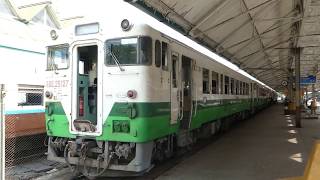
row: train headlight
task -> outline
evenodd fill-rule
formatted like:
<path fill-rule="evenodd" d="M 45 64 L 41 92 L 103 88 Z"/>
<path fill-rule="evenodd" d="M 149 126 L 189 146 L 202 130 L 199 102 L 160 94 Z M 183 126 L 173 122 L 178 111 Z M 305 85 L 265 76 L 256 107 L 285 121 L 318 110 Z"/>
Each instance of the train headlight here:
<path fill-rule="evenodd" d="M 51 29 L 50 34 L 52 40 L 56 40 L 58 38 L 58 34 L 57 34 L 56 30 L 52 30 Z"/>
<path fill-rule="evenodd" d="M 119 121 L 113 121 L 113 132 L 121 132 L 121 122 Z"/>
<path fill-rule="evenodd" d="M 46 91 L 45 93 L 45 97 L 48 97 L 46 98 L 51 99 L 53 97 L 53 93 L 49 91 Z"/>
<path fill-rule="evenodd" d="M 132 23 L 131 25 L 128 19 L 123 19 L 121 22 L 121 27 L 123 31 L 129 31 L 131 29 L 132 25 Z"/>
<path fill-rule="evenodd" d="M 127 93 L 127 97 L 133 99 L 135 99 L 137 96 L 137 92 L 134 90 L 129 90 Z"/>
<path fill-rule="evenodd" d="M 121 131 L 125 133 L 129 133 L 130 131 L 130 127 L 128 122 L 126 121 L 122 123 L 121 126 Z"/>
<path fill-rule="evenodd" d="M 129 121 L 125 120 L 124 121 L 122 120 L 114 120 L 113 123 L 113 132 L 116 133 L 129 133 L 130 131 L 130 126 Z"/>

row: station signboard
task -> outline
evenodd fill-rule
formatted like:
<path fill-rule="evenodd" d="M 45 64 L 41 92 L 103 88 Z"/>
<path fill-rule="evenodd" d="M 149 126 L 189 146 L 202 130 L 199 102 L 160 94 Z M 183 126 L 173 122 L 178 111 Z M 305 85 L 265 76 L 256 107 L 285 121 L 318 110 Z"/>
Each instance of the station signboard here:
<path fill-rule="evenodd" d="M 315 84 L 316 82 L 316 78 L 317 80 L 316 76 L 310 75 L 311 76 L 304 77 L 300 77 L 300 84 L 306 84 L 304 85 L 311 84 Z"/>

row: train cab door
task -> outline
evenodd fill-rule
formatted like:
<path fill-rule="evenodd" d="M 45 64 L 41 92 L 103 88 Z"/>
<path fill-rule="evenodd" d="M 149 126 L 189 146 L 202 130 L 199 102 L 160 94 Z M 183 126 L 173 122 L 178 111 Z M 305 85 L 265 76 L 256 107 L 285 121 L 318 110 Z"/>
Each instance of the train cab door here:
<path fill-rule="evenodd" d="M 178 121 L 179 116 L 180 118 L 180 103 L 181 99 L 180 90 L 180 80 L 179 75 L 178 75 L 180 71 L 179 64 L 179 54 L 174 52 L 172 52 L 171 57 L 171 95 L 170 93 L 171 99 L 171 119 L 170 124 L 176 124 Z"/>
<path fill-rule="evenodd" d="M 101 135 L 102 131 L 102 111 L 101 107 L 102 102 L 102 98 L 100 98 L 102 93 L 102 77 L 102 70 L 104 62 L 103 49 L 103 42 L 96 40 L 76 42 L 72 45 L 72 89 L 71 122 L 70 127 L 71 133 L 78 135 L 87 135 L 96 136 Z"/>
<path fill-rule="evenodd" d="M 191 124 L 192 111 L 193 107 L 192 98 L 192 88 L 193 90 L 192 81 L 192 59 L 186 56 L 183 56 L 182 54 L 181 63 L 181 78 L 182 86 L 181 84 L 182 94 L 182 112 L 181 125 L 181 129 L 189 129 Z"/>

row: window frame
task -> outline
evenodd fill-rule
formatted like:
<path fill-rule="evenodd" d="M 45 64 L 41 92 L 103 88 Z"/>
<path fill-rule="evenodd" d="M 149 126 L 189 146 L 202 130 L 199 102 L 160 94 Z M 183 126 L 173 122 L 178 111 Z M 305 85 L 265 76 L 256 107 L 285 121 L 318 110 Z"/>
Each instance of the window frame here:
<path fill-rule="evenodd" d="M 55 70 L 66 70 L 70 68 L 71 61 L 70 58 L 70 51 L 69 53 L 70 49 L 69 50 L 70 46 L 69 44 L 58 44 L 60 45 L 48 46 L 47 45 L 46 56 L 47 54 L 46 60 L 47 58 L 46 67 L 46 71 L 54 71 L 54 69 L 50 69 L 48 68 L 49 66 L 48 67 L 49 63 L 48 65 L 49 61 L 49 48 L 65 48 L 67 49 L 66 53 L 67 52 L 66 54 L 67 58 L 66 57 L 67 61 L 67 67 L 65 68 L 58 68 Z"/>
<path fill-rule="evenodd" d="M 137 45 L 136 49 L 137 53 L 137 59 L 140 59 L 140 38 L 147 37 L 151 38 L 151 45 L 153 44 L 153 40 L 151 36 L 130 36 L 126 37 L 123 37 L 108 39 L 104 42 L 105 49 L 104 52 L 104 62 L 105 66 L 109 67 L 113 67 L 118 65 L 116 64 L 108 64 L 107 61 L 107 55 L 106 50 L 107 52 L 107 48 L 106 46 L 108 41 L 113 41 L 117 40 L 126 39 L 137 38 Z M 122 64 L 120 61 L 120 65 L 123 66 L 152 66 L 153 62 L 153 46 L 151 49 L 151 58 L 148 64 Z"/>
<path fill-rule="evenodd" d="M 202 68 L 202 93 L 205 94 L 211 94 L 210 89 L 210 70 L 205 68 Z M 204 82 L 205 82 L 204 78 L 204 74 L 205 72 L 209 73 L 207 75 L 207 87 L 205 92 L 204 86 Z"/>
<path fill-rule="evenodd" d="M 154 45 L 155 43 L 154 48 L 154 55 L 155 63 L 155 67 L 160 68 L 162 64 L 161 59 L 162 61 L 162 55 L 161 57 L 162 49 L 162 48 L 160 40 L 156 39 Z M 159 43 L 159 48 L 157 48 L 157 43 Z M 158 60 L 160 61 L 157 61 Z"/>
<path fill-rule="evenodd" d="M 178 86 L 178 79 L 179 63 L 179 54 L 178 54 L 172 53 L 174 54 L 171 54 L 172 71 L 172 82 L 171 84 L 173 88 L 177 88 Z M 174 57 L 176 58 L 173 58 Z"/>
<path fill-rule="evenodd" d="M 163 41 L 161 41 L 161 64 L 162 70 L 169 71 L 169 46 L 167 42 Z M 166 48 L 165 54 L 164 51 L 164 44 Z"/>
<path fill-rule="evenodd" d="M 220 74 L 220 90 L 219 94 L 224 94 L 225 90 L 224 92 L 224 75 L 222 74 Z"/>
<path fill-rule="evenodd" d="M 224 91 L 225 89 L 224 94 L 229 95 L 230 93 L 230 77 L 225 75 L 224 78 L 224 84 L 225 88 Z"/>
<path fill-rule="evenodd" d="M 235 83 L 235 94 L 238 95 L 239 95 L 239 80 L 236 80 Z"/>
<path fill-rule="evenodd" d="M 234 90 L 235 86 L 234 87 L 235 82 L 234 84 L 235 80 L 234 78 L 230 78 L 230 94 L 233 95 L 235 94 Z"/>
<path fill-rule="evenodd" d="M 44 104 L 44 86 L 40 85 L 33 85 L 23 84 L 19 84 L 17 85 L 18 91 L 17 89 L 18 96 L 19 98 L 20 94 L 24 94 L 25 96 L 25 101 L 27 102 L 20 102 L 20 100 L 17 100 L 17 106 L 22 106 L 20 107 L 26 106 L 30 107 L 31 106 L 43 106 Z M 30 99 L 28 95 L 30 95 L 31 94 L 35 94 L 40 95 L 40 102 L 38 103 L 27 103 L 28 99 Z"/>
<path fill-rule="evenodd" d="M 214 94 L 219 94 L 219 90 L 220 88 L 219 85 L 220 87 L 219 77 L 219 73 L 215 72 L 216 71 L 211 71 L 211 93 Z M 216 75 L 216 80 L 215 78 L 216 83 L 215 92 L 212 91 L 214 91 L 213 82 L 214 81 L 213 78 L 214 75 Z"/>

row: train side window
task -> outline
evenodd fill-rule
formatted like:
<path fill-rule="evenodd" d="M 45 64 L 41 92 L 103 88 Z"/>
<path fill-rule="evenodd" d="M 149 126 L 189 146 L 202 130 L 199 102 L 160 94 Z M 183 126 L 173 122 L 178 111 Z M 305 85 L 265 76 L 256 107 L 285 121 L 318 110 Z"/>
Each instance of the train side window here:
<path fill-rule="evenodd" d="M 230 88 L 232 96 L 234 93 L 234 80 L 235 79 L 231 78 Z"/>
<path fill-rule="evenodd" d="M 243 82 L 239 81 L 239 95 L 242 95 L 242 83 Z"/>
<path fill-rule="evenodd" d="M 248 95 L 249 95 L 249 84 L 247 82 L 245 85 L 246 89 L 245 87 L 246 91 L 245 94 Z"/>
<path fill-rule="evenodd" d="M 161 47 L 162 51 L 162 69 L 164 70 L 168 70 L 168 44 L 164 42 L 162 42 L 162 49 Z"/>
<path fill-rule="evenodd" d="M 212 94 L 218 94 L 219 92 L 219 74 L 213 71 L 212 72 L 212 84 L 211 82 L 212 88 Z"/>
<path fill-rule="evenodd" d="M 172 84 L 173 88 L 177 88 L 177 68 L 178 64 L 177 66 L 178 60 L 178 56 L 176 55 L 172 55 Z"/>
<path fill-rule="evenodd" d="M 229 94 L 229 77 L 227 76 L 225 76 L 225 89 L 223 90 L 225 90 L 224 94 Z"/>
<path fill-rule="evenodd" d="M 223 81 L 224 82 L 223 78 L 223 74 L 221 74 L 220 77 L 220 94 L 223 94 L 224 92 L 224 86 L 223 83 L 224 85 Z"/>
<path fill-rule="evenodd" d="M 160 67 L 161 65 L 161 44 L 159 40 L 156 40 L 155 43 L 155 63 L 156 67 Z"/>
<path fill-rule="evenodd" d="M 238 95 L 239 93 L 239 81 L 237 80 L 235 80 L 235 94 Z"/>
<path fill-rule="evenodd" d="M 203 69 L 203 74 L 202 72 L 203 76 L 202 75 L 203 79 L 203 93 L 206 94 L 210 94 L 209 85 L 209 70 L 204 68 Z"/>
<path fill-rule="evenodd" d="M 244 82 L 242 82 L 242 95 L 246 95 L 246 83 Z"/>

